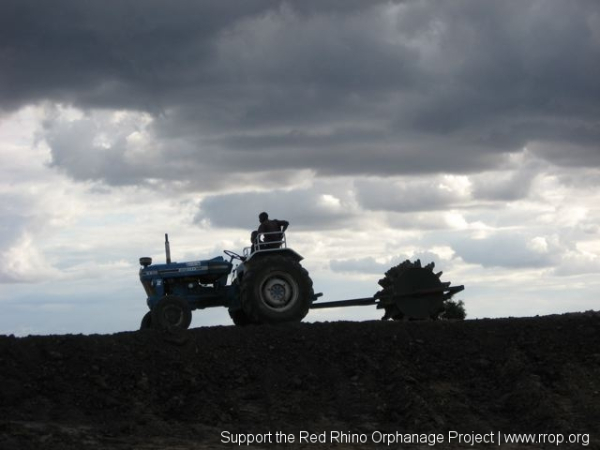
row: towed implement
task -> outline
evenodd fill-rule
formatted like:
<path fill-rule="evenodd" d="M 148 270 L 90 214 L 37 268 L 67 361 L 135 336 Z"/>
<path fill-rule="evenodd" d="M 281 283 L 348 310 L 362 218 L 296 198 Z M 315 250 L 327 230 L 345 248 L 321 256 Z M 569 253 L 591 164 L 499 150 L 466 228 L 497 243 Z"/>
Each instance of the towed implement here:
<path fill-rule="evenodd" d="M 151 257 L 140 257 L 140 280 L 146 293 L 149 310 L 142 319 L 141 328 L 177 328 L 186 329 L 190 326 L 193 310 L 215 307 L 226 307 L 235 325 L 243 325 L 267 323 L 272 324 L 301 321 L 312 309 L 367 305 L 373 305 L 384 310 L 383 319 L 403 320 L 436 318 L 444 308 L 444 303 L 465 286 L 453 286 L 440 280 L 442 272 L 434 273 L 434 263 L 422 266 L 419 260 L 414 262 L 406 261 L 390 269 L 379 282 L 382 289 L 372 297 L 326 302 L 317 301 L 322 294 L 315 294 L 309 273 L 300 265 L 303 257 L 287 246 L 285 233 L 277 233 L 277 241 L 262 242 L 263 234 L 259 234 L 252 246 L 244 249 L 242 256 L 229 250 L 223 251 L 229 259 L 219 256 L 210 259 L 179 263 L 171 261 L 169 239 L 165 234 L 166 263 L 153 265 Z"/>

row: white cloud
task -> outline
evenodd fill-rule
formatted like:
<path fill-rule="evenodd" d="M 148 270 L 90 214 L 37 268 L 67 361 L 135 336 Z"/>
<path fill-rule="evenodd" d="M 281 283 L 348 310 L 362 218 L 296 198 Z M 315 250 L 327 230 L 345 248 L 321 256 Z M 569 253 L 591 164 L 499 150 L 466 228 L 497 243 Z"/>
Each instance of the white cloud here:
<path fill-rule="evenodd" d="M 61 274 L 49 263 L 44 255 L 35 245 L 32 240 L 31 236 L 25 235 L 13 246 L 0 253 L 3 262 L 0 268 L 0 283 L 36 283 L 57 278 Z"/>

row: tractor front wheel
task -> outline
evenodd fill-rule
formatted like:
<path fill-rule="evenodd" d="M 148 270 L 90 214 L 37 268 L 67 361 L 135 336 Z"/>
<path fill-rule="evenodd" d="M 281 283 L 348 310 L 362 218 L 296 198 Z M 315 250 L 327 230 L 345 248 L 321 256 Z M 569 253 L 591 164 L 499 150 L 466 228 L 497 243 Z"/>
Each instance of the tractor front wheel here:
<path fill-rule="evenodd" d="M 151 321 L 153 327 L 160 329 L 187 329 L 191 323 L 192 315 L 190 307 L 188 303 L 180 297 L 172 296 L 165 296 L 153 307 Z"/>
<path fill-rule="evenodd" d="M 141 330 L 149 329 L 152 328 L 152 312 L 148 311 L 143 317 L 141 322 L 140 329 Z"/>
<path fill-rule="evenodd" d="M 299 322 L 307 315 L 314 295 L 312 283 L 307 271 L 294 259 L 281 255 L 270 255 L 258 258 L 247 264 L 241 287 L 241 298 L 243 310 L 252 322 L 273 324 L 288 322 Z"/>

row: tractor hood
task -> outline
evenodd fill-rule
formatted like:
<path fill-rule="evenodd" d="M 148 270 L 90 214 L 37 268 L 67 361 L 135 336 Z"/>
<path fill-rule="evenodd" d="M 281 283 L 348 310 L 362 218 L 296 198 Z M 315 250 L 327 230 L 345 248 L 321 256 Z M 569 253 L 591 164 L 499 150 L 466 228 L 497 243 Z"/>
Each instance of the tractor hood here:
<path fill-rule="evenodd" d="M 209 284 L 213 283 L 221 277 L 230 273 L 233 265 L 220 256 L 208 260 L 203 260 L 179 263 L 175 262 L 172 263 L 147 265 L 140 269 L 140 279 L 143 281 L 150 280 L 157 277 L 164 278 L 193 277 L 199 279 L 200 283 L 205 284 Z"/>

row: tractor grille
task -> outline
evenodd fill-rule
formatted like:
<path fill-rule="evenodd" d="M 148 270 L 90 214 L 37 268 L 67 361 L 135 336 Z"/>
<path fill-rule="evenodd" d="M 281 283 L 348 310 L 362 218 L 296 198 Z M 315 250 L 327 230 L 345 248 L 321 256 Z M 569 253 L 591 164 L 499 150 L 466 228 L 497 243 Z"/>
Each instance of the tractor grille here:
<path fill-rule="evenodd" d="M 151 281 L 149 280 L 144 280 L 146 281 L 142 281 L 142 284 L 146 293 L 148 297 L 153 297 L 155 294 L 155 289 L 152 285 Z"/>

